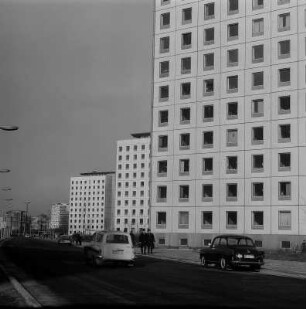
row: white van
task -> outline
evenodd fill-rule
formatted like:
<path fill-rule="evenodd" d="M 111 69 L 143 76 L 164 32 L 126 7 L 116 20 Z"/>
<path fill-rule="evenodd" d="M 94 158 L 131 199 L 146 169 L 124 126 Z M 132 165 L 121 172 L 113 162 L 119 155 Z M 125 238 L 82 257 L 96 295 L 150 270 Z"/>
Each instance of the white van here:
<path fill-rule="evenodd" d="M 87 263 L 91 263 L 96 266 L 100 265 L 105 262 L 121 262 L 125 263 L 129 266 L 134 266 L 135 255 L 131 237 L 128 233 L 113 231 L 115 232 L 98 231 L 93 234 L 92 241 L 84 245 L 84 251 L 85 259 Z"/>

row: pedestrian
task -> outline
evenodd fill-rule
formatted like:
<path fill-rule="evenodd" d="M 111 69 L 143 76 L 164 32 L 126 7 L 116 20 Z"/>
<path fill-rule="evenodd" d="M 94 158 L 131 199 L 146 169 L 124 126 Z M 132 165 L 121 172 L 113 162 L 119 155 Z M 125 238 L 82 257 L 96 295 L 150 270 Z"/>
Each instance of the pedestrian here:
<path fill-rule="evenodd" d="M 76 244 L 77 244 L 77 234 L 75 230 L 72 236 L 72 242 Z"/>
<path fill-rule="evenodd" d="M 306 240 L 303 240 L 302 244 L 301 245 L 301 252 L 306 252 Z"/>
<path fill-rule="evenodd" d="M 136 245 L 135 236 L 132 230 L 131 229 L 130 234 L 133 246 L 134 247 Z"/>
<path fill-rule="evenodd" d="M 140 230 L 139 241 L 141 250 L 141 254 L 146 254 L 146 236 L 143 229 Z"/>
<path fill-rule="evenodd" d="M 154 235 L 149 228 L 146 234 L 147 242 L 148 253 L 153 253 L 153 250 L 155 246 L 155 239 Z"/>
<path fill-rule="evenodd" d="M 81 233 L 76 233 L 76 244 L 78 245 L 82 245 L 82 238 L 80 234 Z"/>

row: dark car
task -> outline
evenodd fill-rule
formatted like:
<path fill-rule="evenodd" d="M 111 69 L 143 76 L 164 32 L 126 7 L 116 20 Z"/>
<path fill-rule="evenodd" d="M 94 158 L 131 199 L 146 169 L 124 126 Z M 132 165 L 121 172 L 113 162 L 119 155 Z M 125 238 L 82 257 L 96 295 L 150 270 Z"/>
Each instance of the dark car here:
<path fill-rule="evenodd" d="M 66 235 L 63 235 L 59 236 L 59 237 L 57 241 L 58 244 L 68 245 L 72 245 L 72 241 L 70 236 Z"/>
<path fill-rule="evenodd" d="M 249 237 L 241 235 L 220 235 L 215 237 L 209 247 L 200 250 L 200 258 L 203 268 L 209 264 L 214 264 L 218 266 L 223 270 L 225 270 L 229 267 L 234 268 L 238 266 L 248 266 L 254 270 L 259 270 L 264 263 L 264 252 L 257 249 L 252 239 Z"/>

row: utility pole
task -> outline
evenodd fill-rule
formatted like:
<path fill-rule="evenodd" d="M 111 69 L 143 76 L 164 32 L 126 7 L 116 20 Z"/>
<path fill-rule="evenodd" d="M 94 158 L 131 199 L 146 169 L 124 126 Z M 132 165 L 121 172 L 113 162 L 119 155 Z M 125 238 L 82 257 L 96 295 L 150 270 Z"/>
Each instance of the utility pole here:
<path fill-rule="evenodd" d="M 32 202 L 29 201 L 27 201 L 25 202 L 26 206 L 26 212 L 25 219 L 24 234 L 25 237 L 26 231 L 27 223 L 28 219 L 27 221 L 28 217 L 28 210 L 29 204 Z"/>

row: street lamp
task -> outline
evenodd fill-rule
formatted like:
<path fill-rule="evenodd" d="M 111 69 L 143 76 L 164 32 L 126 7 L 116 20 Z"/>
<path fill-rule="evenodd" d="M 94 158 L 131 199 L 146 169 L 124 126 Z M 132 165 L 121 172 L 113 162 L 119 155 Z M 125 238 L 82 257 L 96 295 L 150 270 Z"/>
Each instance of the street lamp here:
<path fill-rule="evenodd" d="M 8 169 L 0 169 L 0 173 L 7 173 L 11 171 Z"/>
<path fill-rule="evenodd" d="M 8 191 L 13 190 L 9 187 L 5 187 L 0 190 L 4 191 Z"/>
<path fill-rule="evenodd" d="M 4 126 L 0 126 L 0 129 L 6 131 L 15 131 L 19 129 L 17 126 L 13 126 L 5 125 Z"/>
<path fill-rule="evenodd" d="M 28 217 L 28 210 L 29 204 L 32 202 L 28 201 L 23 202 L 26 204 L 26 210 L 25 221 L 24 232 L 24 236 L 26 233 L 26 229 Z"/>

